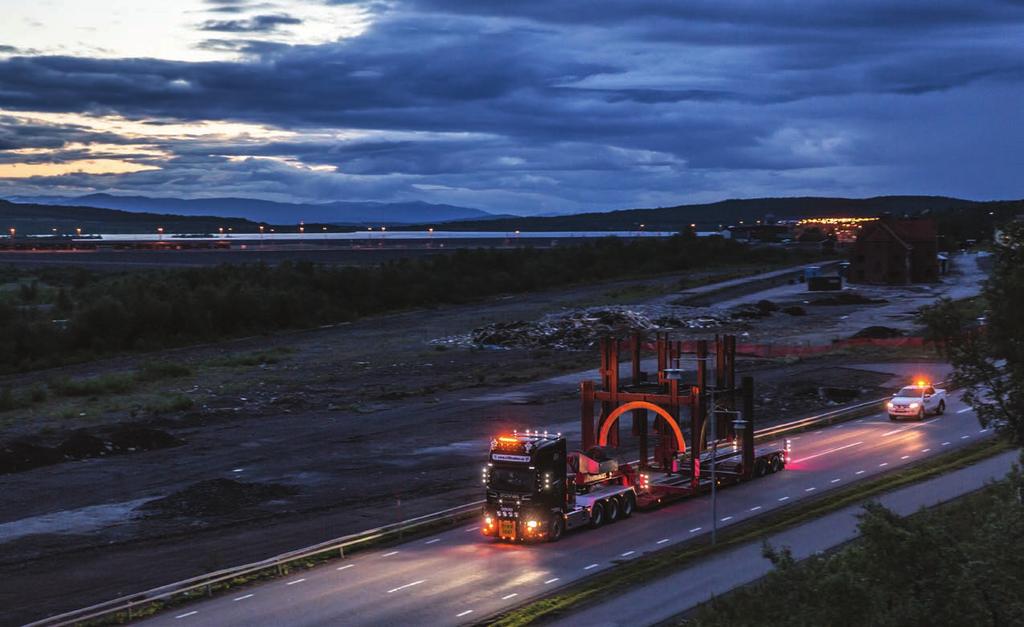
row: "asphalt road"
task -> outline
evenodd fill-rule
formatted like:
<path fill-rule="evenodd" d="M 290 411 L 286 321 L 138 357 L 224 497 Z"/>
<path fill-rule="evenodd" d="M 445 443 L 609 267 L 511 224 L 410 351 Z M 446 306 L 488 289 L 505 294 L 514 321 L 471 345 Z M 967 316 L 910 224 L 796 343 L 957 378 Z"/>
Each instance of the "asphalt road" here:
<path fill-rule="evenodd" d="M 607 528 L 570 533 L 558 543 L 526 546 L 499 544 L 481 537 L 475 524 L 393 547 L 367 552 L 352 558 L 164 613 L 147 622 L 157 625 L 451 625 L 472 622 L 654 550 L 710 533 L 712 523 L 709 497 L 699 497 L 648 513 L 641 513 Z M 953 449 L 991 435 L 980 428 L 974 415 L 958 398 L 952 398 L 946 414 L 920 423 L 891 423 L 883 413 L 793 437 L 793 461 L 784 472 L 719 491 L 718 501 L 719 529 L 794 502 Z"/>

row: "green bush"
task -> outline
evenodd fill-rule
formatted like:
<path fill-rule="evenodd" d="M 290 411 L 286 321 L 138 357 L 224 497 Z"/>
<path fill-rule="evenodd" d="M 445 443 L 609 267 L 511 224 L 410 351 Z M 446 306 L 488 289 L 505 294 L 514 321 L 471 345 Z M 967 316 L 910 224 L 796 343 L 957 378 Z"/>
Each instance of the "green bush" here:
<path fill-rule="evenodd" d="M 68 397 L 88 397 L 127 392 L 133 389 L 136 383 L 135 378 L 132 374 L 107 374 L 96 377 L 77 379 L 63 378 L 50 381 L 49 387 L 57 395 Z"/>

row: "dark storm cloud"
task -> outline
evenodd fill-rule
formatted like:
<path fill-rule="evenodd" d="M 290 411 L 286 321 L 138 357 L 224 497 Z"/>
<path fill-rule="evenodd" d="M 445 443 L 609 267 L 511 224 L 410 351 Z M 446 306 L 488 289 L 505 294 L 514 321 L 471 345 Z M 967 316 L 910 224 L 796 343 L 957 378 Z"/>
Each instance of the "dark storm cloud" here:
<path fill-rule="evenodd" d="M 207 39 L 204 49 L 245 53 L 245 61 L 193 63 L 140 59 L 24 57 L 0 61 L 0 108 L 199 120 L 250 121 L 298 131 L 297 141 L 239 142 L 175 141 L 160 144 L 178 156 L 161 171 L 119 176 L 124 188 L 167 183 L 184 193 L 208 190 L 191 186 L 238 184 L 239 193 L 377 193 L 380 197 L 413 196 L 429 185 L 433 200 L 493 199 L 502 208 L 580 208 L 658 203 L 697 197 L 805 193 L 935 192 L 988 197 L 1017 189 L 1009 174 L 998 181 L 945 176 L 951 164 L 914 146 L 981 155 L 997 173 L 1008 154 L 986 154 L 982 138 L 1024 139 L 1018 102 L 1024 81 L 1024 5 L 1005 2 L 831 2 L 816 0 L 789 3 L 627 0 L 519 0 L 511 4 L 462 0 L 413 0 L 376 4 L 377 19 L 364 35 L 321 46 L 295 46 L 251 40 Z M 231 33 L 264 33 L 289 24 L 284 13 L 206 22 L 203 29 Z M 246 156 L 291 158 L 302 164 L 337 166 L 338 174 L 310 172 L 264 159 L 238 161 Z M 327 129 L 366 129 L 377 135 L 343 140 L 300 137 Z M 937 142 L 921 119 L 936 119 L 957 129 L 946 142 Z M 258 2 L 209 0 L 210 9 L 250 12 Z M 4 146 L 22 141 L 0 133 Z"/>
<path fill-rule="evenodd" d="M 232 33 L 269 33 L 277 30 L 282 26 L 297 25 L 302 24 L 303 20 L 286 14 L 277 14 L 275 15 L 259 15 L 246 19 L 224 20 L 209 20 L 204 22 L 199 26 L 199 30 L 206 31 Z"/>

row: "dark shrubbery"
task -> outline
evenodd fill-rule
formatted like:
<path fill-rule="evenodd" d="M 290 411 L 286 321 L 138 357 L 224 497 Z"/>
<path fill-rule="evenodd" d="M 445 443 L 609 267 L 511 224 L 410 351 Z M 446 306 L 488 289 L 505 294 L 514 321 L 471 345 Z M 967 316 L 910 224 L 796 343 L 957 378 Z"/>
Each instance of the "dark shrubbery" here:
<path fill-rule="evenodd" d="M 333 267 L 293 261 L 272 267 L 264 265 L 225 265 L 217 267 L 161 270 L 97 276 L 76 271 L 51 271 L 39 281 L 58 289 L 61 321 L 53 321 L 53 313 L 0 302 L 0 369 L 7 371 L 42 367 L 124 351 L 144 350 L 349 320 L 385 311 L 466 302 L 502 293 L 521 293 L 575 283 L 654 274 L 723 265 L 800 261 L 781 249 L 753 248 L 724 239 L 680 236 L 663 239 L 628 240 L 609 238 L 545 250 L 460 249 L 450 254 L 393 261 L 374 267 Z"/>

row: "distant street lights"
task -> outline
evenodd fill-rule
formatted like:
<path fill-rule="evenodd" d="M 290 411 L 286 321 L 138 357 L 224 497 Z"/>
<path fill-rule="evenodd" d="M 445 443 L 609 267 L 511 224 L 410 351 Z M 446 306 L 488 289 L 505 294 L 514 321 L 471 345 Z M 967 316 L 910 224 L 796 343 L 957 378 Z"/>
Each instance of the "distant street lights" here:
<path fill-rule="evenodd" d="M 163 239 L 164 231 L 164 227 L 159 227 L 157 228 L 158 234 L 158 238 L 161 242 Z"/>
<path fill-rule="evenodd" d="M 16 234 L 16 228 L 12 227 L 9 230 L 11 240 L 12 239 L 14 239 Z"/>

